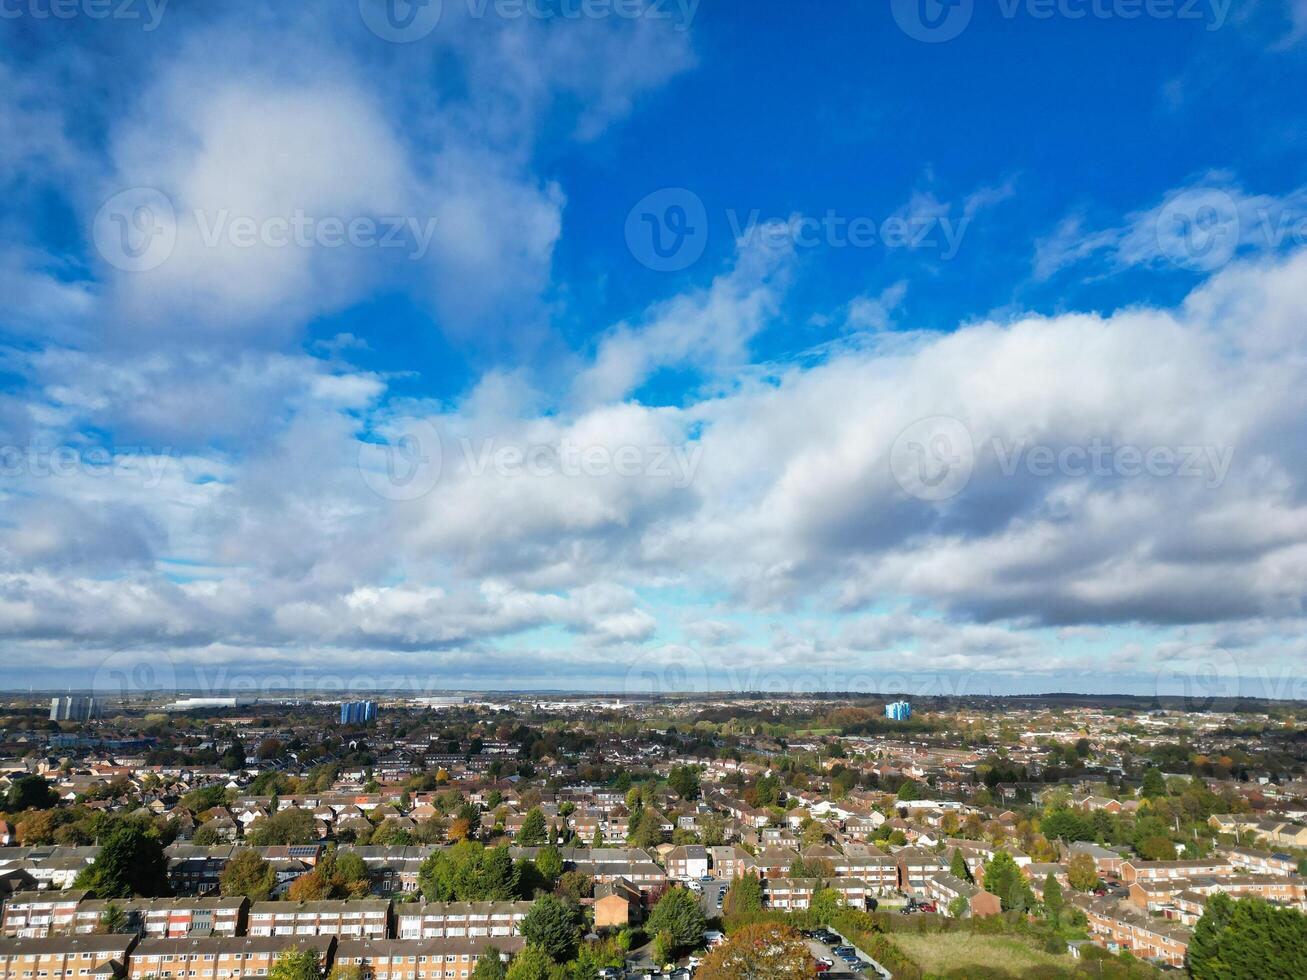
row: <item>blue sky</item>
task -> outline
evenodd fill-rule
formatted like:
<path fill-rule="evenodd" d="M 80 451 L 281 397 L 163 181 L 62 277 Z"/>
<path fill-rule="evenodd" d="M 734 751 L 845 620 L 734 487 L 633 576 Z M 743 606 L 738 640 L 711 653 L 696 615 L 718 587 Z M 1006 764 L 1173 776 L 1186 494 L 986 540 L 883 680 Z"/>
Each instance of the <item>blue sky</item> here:
<path fill-rule="evenodd" d="M 836 5 L 627 3 L 362 0 L 334 13 L 249 3 L 71 3 L 55 18 L 44 0 L 19 0 L 1 21 L 0 278 L 0 682 L 12 686 L 337 686 L 852 689 L 933 694 L 1072 690 L 1299 695 L 1307 540 L 1302 434 L 1307 223 L 1302 112 L 1307 8 L 1300 0 L 900 2 Z"/>

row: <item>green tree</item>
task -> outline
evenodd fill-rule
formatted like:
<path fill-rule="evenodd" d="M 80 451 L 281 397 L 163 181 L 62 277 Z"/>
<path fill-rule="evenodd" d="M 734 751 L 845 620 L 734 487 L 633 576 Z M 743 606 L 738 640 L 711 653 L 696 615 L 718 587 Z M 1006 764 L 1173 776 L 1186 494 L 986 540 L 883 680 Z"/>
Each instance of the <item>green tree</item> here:
<path fill-rule="evenodd" d="M 671 933 L 666 930 L 657 932 L 652 943 L 651 957 L 656 965 L 665 966 L 675 961 L 677 953 L 676 942 Z"/>
<path fill-rule="evenodd" d="M 999 897 L 1004 911 L 1024 911 L 1034 905 L 1034 899 L 1024 876 L 1019 867 L 1009 853 L 999 850 L 985 866 L 984 877 L 984 889 Z"/>
<path fill-rule="evenodd" d="M 279 953 L 272 967 L 268 973 L 269 980 L 319 980 L 321 971 L 318 951 L 311 947 L 301 948 L 288 948 Z"/>
<path fill-rule="evenodd" d="M 1233 916 L 1234 902 L 1229 896 L 1220 891 L 1210 896 L 1204 907 L 1204 913 L 1195 928 L 1188 950 L 1188 965 L 1191 975 L 1198 980 L 1216 980 L 1227 975 L 1228 970 L 1222 955 L 1226 932 Z"/>
<path fill-rule="evenodd" d="M 517 897 L 519 884 L 518 874 L 506 844 L 484 851 L 480 891 L 485 896 L 482 901 L 508 901 Z"/>
<path fill-rule="evenodd" d="M 544 814 L 538 806 L 529 810 L 516 837 L 516 844 L 523 846 L 542 846 L 548 841 L 548 828 Z"/>
<path fill-rule="evenodd" d="M 548 953 L 536 946 L 528 945 L 514 957 L 505 974 L 505 980 L 553 980 L 556 965 Z"/>
<path fill-rule="evenodd" d="M 1227 896 L 1217 894 L 1208 900 L 1203 917 L 1194 931 L 1189 950 L 1189 969 L 1195 980 L 1256 980 L 1300 978 L 1307 975 L 1307 917 L 1294 909 L 1271 906 L 1262 898 L 1248 897 L 1232 903 Z"/>
<path fill-rule="evenodd" d="M 669 776 L 669 785 L 683 800 L 693 800 L 700 792 L 700 780 L 698 771 L 694 766 L 685 765 L 673 767 Z"/>
<path fill-rule="evenodd" d="M 366 864 L 360 856 L 353 851 L 336 852 L 332 877 L 333 882 L 349 890 L 351 886 L 359 884 L 367 885 L 370 880 L 369 872 Z"/>
<path fill-rule="evenodd" d="M 219 878 L 219 890 L 224 897 L 244 896 L 252 902 L 268 900 L 276 884 L 276 874 L 270 864 L 263 859 L 259 853 L 251 849 L 239 849 L 225 866 Z"/>
<path fill-rule="evenodd" d="M 1143 797 L 1152 799 L 1167 796 L 1167 789 L 1165 779 L 1161 771 L 1154 767 L 1148 769 L 1144 775 L 1140 792 Z"/>
<path fill-rule="evenodd" d="M 829 924 L 846 908 L 842 895 L 835 889 L 827 887 L 816 890 L 810 901 L 810 913 L 819 922 L 823 924 Z"/>
<path fill-rule="evenodd" d="M 565 962 L 574 956 L 581 937 L 581 933 L 575 910 L 551 895 L 547 895 L 535 900 L 521 924 L 521 932 L 529 944 L 546 952 L 554 961 Z"/>
<path fill-rule="evenodd" d="M 592 877 L 582 872 L 574 870 L 565 872 L 560 878 L 556 890 L 558 894 L 573 904 L 579 905 L 583 899 L 593 897 L 594 881 Z"/>
<path fill-rule="evenodd" d="M 542 848 L 537 854 L 534 862 L 536 870 L 544 882 L 544 887 L 551 889 L 556 885 L 564 871 L 564 863 L 560 851 L 556 846 L 549 845 Z"/>
<path fill-rule="evenodd" d="M 704 846 L 722 846 L 725 842 L 725 832 L 726 828 L 725 819 L 717 814 L 705 814 L 698 819 L 701 841 Z"/>
<path fill-rule="evenodd" d="M 38 775 L 29 775 L 20 778 L 9 787 L 6 797 L 6 809 L 12 813 L 31 809 L 42 810 L 51 809 L 57 805 L 58 797 L 45 779 Z"/>
<path fill-rule="evenodd" d="M 638 822 L 637 826 L 628 834 L 628 841 L 631 847 L 647 850 L 655 849 L 662 841 L 662 834 L 656 818 L 646 812 Z"/>
<path fill-rule="evenodd" d="M 962 918 L 966 916 L 970 907 L 969 899 L 963 895 L 956 895 L 949 903 L 947 908 L 950 916 L 954 918 Z"/>
<path fill-rule="evenodd" d="M 503 961 L 500 952 L 495 946 L 491 945 L 483 949 L 472 972 L 470 980 L 505 980 L 507 972 L 507 967 Z"/>
<path fill-rule="evenodd" d="M 214 785 L 195 789 L 185 794 L 181 799 L 180 804 L 193 813 L 200 813 L 217 806 L 223 805 L 226 801 L 226 788 L 220 785 Z"/>
<path fill-rule="evenodd" d="M 727 915 L 740 916 L 755 914 L 762 910 L 763 891 L 760 879 L 756 875 L 745 873 L 734 878 L 723 901 L 723 910 Z"/>
<path fill-rule="evenodd" d="M 954 849 L 950 862 L 950 871 L 956 877 L 964 881 L 971 882 L 973 879 L 967 864 L 961 848 L 958 847 Z"/>
<path fill-rule="evenodd" d="M 488 851 L 481 843 L 464 840 L 445 850 L 434 850 L 419 867 L 418 884 L 424 898 L 430 901 L 506 901 L 517 897 L 519 884 L 518 872 L 505 845 Z"/>
<path fill-rule="evenodd" d="M 665 893 L 658 901 L 648 919 L 647 931 L 655 934 L 665 931 L 670 934 L 675 945 L 674 951 L 678 953 L 695 947 L 701 942 L 706 920 L 699 901 L 694 893 L 684 888 L 673 888 Z"/>
<path fill-rule="evenodd" d="M 1162 835 L 1153 835 L 1144 838 L 1136 844 L 1136 849 L 1145 860 L 1175 860 L 1177 851 L 1174 843 L 1169 837 Z"/>
<path fill-rule="evenodd" d="M 137 823 L 125 823 L 115 827 L 104 841 L 94 862 L 77 876 L 75 887 L 88 889 L 98 898 L 156 897 L 168 894 L 167 866 L 159 833 L 152 827 L 147 828 Z"/>
<path fill-rule="evenodd" d="M 128 924 L 128 917 L 123 907 L 115 902 L 109 902 L 100 917 L 98 925 L 98 931 L 105 934 L 118 934 L 126 931 Z"/>
<path fill-rule="evenodd" d="M 1058 921 L 1064 906 L 1064 900 L 1060 884 L 1055 875 L 1051 871 L 1045 878 L 1043 889 L 1043 905 L 1047 918 L 1054 922 Z"/>
<path fill-rule="evenodd" d="M 255 821 L 250 826 L 246 834 L 247 842 L 254 846 L 305 844 L 317 839 L 316 823 L 313 816 L 309 811 L 296 807 L 289 807 Z"/>
<path fill-rule="evenodd" d="M 1093 841 L 1097 836 L 1093 824 L 1081 814 L 1068 808 L 1057 808 L 1046 813 L 1040 821 L 1040 831 L 1050 840 L 1060 839 L 1074 841 Z"/>

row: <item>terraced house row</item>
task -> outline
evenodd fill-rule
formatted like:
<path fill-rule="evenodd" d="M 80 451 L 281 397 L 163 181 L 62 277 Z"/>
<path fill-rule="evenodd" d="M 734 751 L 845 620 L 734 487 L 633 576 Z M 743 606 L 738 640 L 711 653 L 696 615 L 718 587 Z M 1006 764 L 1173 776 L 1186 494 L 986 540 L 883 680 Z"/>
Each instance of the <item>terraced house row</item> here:
<path fill-rule="evenodd" d="M 524 939 L 509 936 L 492 944 L 483 939 L 443 937 L 411 940 L 347 938 L 326 935 L 307 937 L 256 936 L 220 936 L 177 938 L 155 938 L 115 934 L 0 939 L 0 980 L 143 980 L 148 977 L 166 980 L 233 980 L 268 976 L 279 955 L 288 950 L 314 950 L 324 975 L 334 964 L 356 967 L 365 980 L 467 980 L 483 955 L 498 955 L 505 959 L 522 948 Z"/>
<path fill-rule="evenodd" d="M 359 899 L 292 903 L 275 901 L 249 903 L 245 898 L 130 899 L 111 902 L 88 898 L 84 892 L 19 892 L 7 898 L 0 924 L 0 935 L 16 939 L 42 939 L 66 935 L 86 935 L 104 931 L 111 906 L 119 917 L 113 928 L 121 932 L 139 933 L 147 939 L 262 938 L 333 936 L 343 939 L 495 939 L 515 937 L 532 903 L 519 901 L 491 902 L 430 902 L 404 903 L 397 908 L 387 899 Z"/>

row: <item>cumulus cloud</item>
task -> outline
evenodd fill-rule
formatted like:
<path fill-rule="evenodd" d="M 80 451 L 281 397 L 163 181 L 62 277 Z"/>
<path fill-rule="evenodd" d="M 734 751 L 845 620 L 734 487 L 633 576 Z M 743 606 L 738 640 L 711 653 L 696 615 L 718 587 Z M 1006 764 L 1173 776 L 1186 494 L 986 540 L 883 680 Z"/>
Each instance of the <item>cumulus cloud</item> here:
<path fill-rule="evenodd" d="M 131 80 L 105 79 L 104 115 L 89 123 L 48 93 L 89 78 L 85 59 L 48 51 L 0 115 L 17 136 L 0 153 L 41 194 L 55 194 L 87 237 L 85 253 L 34 241 L 0 252 L 6 329 L 23 338 L 0 362 L 16 383 L 0 397 L 0 628 L 14 664 L 52 661 L 112 675 L 117 658 L 252 671 L 312 668 L 556 687 L 578 678 L 623 690 L 642 686 L 919 690 L 903 663 L 923 664 L 954 691 L 982 673 L 1149 674 L 1154 658 L 1182 673 L 1238 648 L 1240 662 L 1273 665 L 1275 651 L 1301 652 L 1307 531 L 1302 312 L 1307 256 L 1294 236 L 1305 193 L 1249 194 L 1229 175 L 1211 174 L 1118 221 L 1070 216 L 1037 250 L 1035 278 L 1177 264 L 1204 277 L 1179 304 L 1043 316 L 1025 313 L 918 332 L 902 313 L 908 282 L 827 305 L 852 337 L 776 363 L 757 363 L 769 330 L 793 318 L 794 234 L 753 234 L 719 273 L 597 329 L 543 389 L 538 374 L 514 365 L 469 369 L 471 384 L 419 395 L 352 334 L 302 343 L 324 318 L 393 292 L 457 344 L 535 336 L 546 324 L 567 188 L 538 165 L 553 141 L 590 141 L 695 60 L 688 35 L 651 21 L 468 21 L 450 4 L 449 20 L 427 45 L 384 45 L 297 11 L 259 15 L 278 57 L 250 44 L 227 11 L 212 11 L 166 46 L 109 36 L 141 69 Z M 157 267 L 127 272 L 93 249 L 95 213 L 119 189 L 145 185 L 167 195 L 176 242 Z M 411 255 L 358 245 L 281 248 L 258 234 L 299 211 L 309 220 L 406 217 Z M 961 226 L 1015 193 L 1011 182 L 979 190 L 953 209 L 922 190 L 896 216 Z M 676 400 L 642 397 L 665 372 L 692 378 Z M 234 220 L 255 228 L 250 246 L 231 238 Z M 375 81 L 398 72 L 415 83 L 390 91 Z M 302 72 L 307 63 L 332 66 L 328 81 Z"/>

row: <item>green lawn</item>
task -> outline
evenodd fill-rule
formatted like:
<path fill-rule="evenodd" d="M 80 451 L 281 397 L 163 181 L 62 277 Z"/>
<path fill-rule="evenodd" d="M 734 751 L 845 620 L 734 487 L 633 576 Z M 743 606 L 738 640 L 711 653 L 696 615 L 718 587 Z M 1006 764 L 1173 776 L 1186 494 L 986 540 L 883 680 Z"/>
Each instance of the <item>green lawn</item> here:
<path fill-rule="evenodd" d="M 1036 948 L 1021 938 L 1000 936 L 986 936 L 961 933 L 918 935 L 896 931 L 888 937 L 928 974 L 945 972 L 963 967 L 985 967 L 1004 970 L 1016 975 L 1034 966 L 1052 966 L 1072 970 L 1076 962 L 1068 955 L 1053 955 Z"/>

